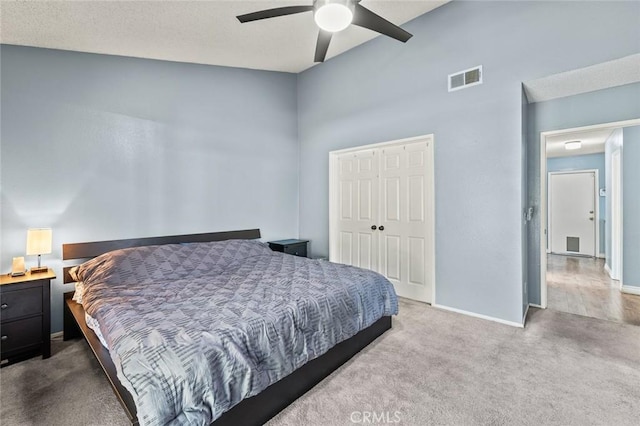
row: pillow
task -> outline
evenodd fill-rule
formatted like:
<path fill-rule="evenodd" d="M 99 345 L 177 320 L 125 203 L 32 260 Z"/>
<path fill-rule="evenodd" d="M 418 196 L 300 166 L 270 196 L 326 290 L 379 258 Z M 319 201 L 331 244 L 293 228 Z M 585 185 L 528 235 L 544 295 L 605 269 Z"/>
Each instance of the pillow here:
<path fill-rule="evenodd" d="M 73 281 L 79 281 L 78 279 L 78 275 L 79 265 L 71 268 L 68 272 Z"/>
<path fill-rule="evenodd" d="M 84 283 L 80 281 L 81 282 L 75 282 L 75 291 L 72 300 L 79 304 L 82 304 L 82 299 L 84 291 Z"/>
<path fill-rule="evenodd" d="M 266 244 L 251 240 L 230 240 L 216 242 L 175 244 L 137 247 L 112 251 L 104 254 L 82 264 L 76 273 L 78 281 L 83 281 L 85 288 L 97 283 L 109 285 L 129 285 L 194 277 L 192 278 L 221 274 L 229 264 L 256 256 L 272 256 L 276 255 Z"/>

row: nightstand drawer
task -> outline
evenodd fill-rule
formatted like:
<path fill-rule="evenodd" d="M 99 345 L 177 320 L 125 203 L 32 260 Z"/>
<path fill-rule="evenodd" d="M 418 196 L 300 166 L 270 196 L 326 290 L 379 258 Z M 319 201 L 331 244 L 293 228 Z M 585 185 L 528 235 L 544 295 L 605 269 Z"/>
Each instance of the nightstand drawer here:
<path fill-rule="evenodd" d="M 284 247 L 284 253 L 290 254 L 296 256 L 303 257 L 307 257 L 307 243 L 305 242 L 306 243 L 292 244 Z"/>
<path fill-rule="evenodd" d="M 0 351 L 5 354 L 14 350 L 30 346 L 42 344 L 42 316 L 36 317 L 4 323 L 0 325 Z"/>
<path fill-rule="evenodd" d="M 42 288 L 39 286 L 37 287 L 13 291 L 7 291 L 0 294 L 0 318 L 3 322 L 12 319 L 42 313 Z"/>

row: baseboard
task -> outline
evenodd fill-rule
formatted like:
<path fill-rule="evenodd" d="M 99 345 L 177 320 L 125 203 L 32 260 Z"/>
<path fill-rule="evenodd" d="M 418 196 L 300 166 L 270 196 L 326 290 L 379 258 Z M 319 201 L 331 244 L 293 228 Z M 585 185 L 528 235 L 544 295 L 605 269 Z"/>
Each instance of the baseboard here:
<path fill-rule="evenodd" d="M 463 310 L 447 306 L 438 304 L 431 305 L 436 308 L 453 312 L 469 316 L 491 321 L 511 326 L 513 327 L 524 328 L 524 324 L 516 322 L 510 321 L 505 320 L 489 316 L 468 311 Z"/>
<path fill-rule="evenodd" d="M 529 303 L 529 307 L 540 308 L 538 309 L 543 309 L 541 305 L 532 303 Z"/>
<path fill-rule="evenodd" d="M 604 265 L 604 269 L 607 274 L 608 274 L 610 278 L 612 277 L 612 273 L 610 268 L 608 264 L 606 262 Z"/>
<path fill-rule="evenodd" d="M 620 289 L 623 293 L 635 295 L 640 295 L 640 287 L 637 286 L 621 285 Z"/>
<path fill-rule="evenodd" d="M 63 336 L 63 331 L 58 331 L 60 332 L 51 333 L 50 337 L 53 339 L 62 338 Z"/>
<path fill-rule="evenodd" d="M 599 258 L 605 259 L 606 258 L 606 254 L 604 253 L 600 253 L 596 256 Z"/>

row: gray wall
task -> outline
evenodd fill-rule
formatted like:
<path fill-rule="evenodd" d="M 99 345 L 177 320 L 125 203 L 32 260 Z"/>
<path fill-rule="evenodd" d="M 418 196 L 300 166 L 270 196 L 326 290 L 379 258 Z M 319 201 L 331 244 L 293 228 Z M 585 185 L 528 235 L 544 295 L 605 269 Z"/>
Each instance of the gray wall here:
<path fill-rule="evenodd" d="M 623 128 L 623 181 L 622 185 L 623 191 L 623 274 L 622 278 L 624 286 L 632 286 L 640 288 L 640 126 Z"/>
<path fill-rule="evenodd" d="M 593 154 L 550 158 L 547 159 L 547 172 L 557 172 L 594 169 L 598 170 L 598 187 L 601 189 L 606 187 L 605 154 L 602 153 Z M 595 255 L 605 255 L 605 245 L 606 201 L 606 197 L 602 197 L 598 196 L 597 200 L 599 211 L 599 248 Z"/>
<path fill-rule="evenodd" d="M 61 243 L 70 242 L 239 229 L 260 227 L 265 239 L 298 236 L 298 152 L 296 114 L 296 75 L 10 46 L 1 46 L 1 183 L 2 271 L 9 271 L 12 256 L 25 256 L 26 228 L 42 226 L 53 227 L 54 251 L 43 258 L 46 264 L 54 267 L 59 278 L 54 282 L 52 300 L 53 332 L 62 329 Z M 28 266 L 34 265 L 35 257 L 27 257 Z"/>
<path fill-rule="evenodd" d="M 546 131 L 557 130 L 640 118 L 640 84 L 631 84 L 612 88 L 558 99 L 550 101 L 531 104 L 529 110 L 529 118 L 530 128 L 528 145 L 529 149 L 528 173 L 529 177 L 529 195 L 530 203 L 538 212 L 540 204 L 540 166 L 539 162 L 540 154 L 540 133 Z M 540 216 L 536 213 L 529 229 L 529 303 L 540 304 Z"/>
<path fill-rule="evenodd" d="M 622 57 L 640 51 L 639 3 L 557 2 L 452 2 L 405 25 L 416 36 L 405 45 L 382 36 L 297 76 L 265 72 L 2 46 L 2 144 L 1 157 L 2 269 L 7 271 L 12 256 L 24 255 L 25 231 L 30 226 L 53 226 L 55 252 L 44 259 L 60 273 L 60 246 L 61 242 L 228 229 L 260 226 L 266 239 L 301 235 L 312 240 L 312 254 L 328 255 L 328 151 L 430 133 L 435 134 L 436 188 L 436 277 L 437 303 L 514 322 L 521 322 L 524 305 L 522 248 L 527 239 L 521 220 L 526 192 L 523 162 L 538 158 L 534 151 L 523 152 L 522 139 L 523 123 L 522 82 Z M 484 67 L 484 85 L 447 94 L 446 75 L 481 63 Z M 60 330 L 61 285 L 59 278 L 54 284 L 54 330 Z"/>
<path fill-rule="evenodd" d="M 639 3 L 555 2 L 452 2 L 403 26 L 415 35 L 406 45 L 381 37 L 298 75 L 299 137 L 301 146 L 300 203 L 300 236 L 311 239 L 314 255 L 328 255 L 328 151 L 430 133 L 435 135 L 436 232 L 436 299 L 439 304 L 520 323 L 524 304 L 522 284 L 522 195 L 525 172 L 522 163 L 522 82 L 630 55 L 640 50 Z M 484 85 L 447 93 L 447 75 L 480 64 L 484 66 Z"/>

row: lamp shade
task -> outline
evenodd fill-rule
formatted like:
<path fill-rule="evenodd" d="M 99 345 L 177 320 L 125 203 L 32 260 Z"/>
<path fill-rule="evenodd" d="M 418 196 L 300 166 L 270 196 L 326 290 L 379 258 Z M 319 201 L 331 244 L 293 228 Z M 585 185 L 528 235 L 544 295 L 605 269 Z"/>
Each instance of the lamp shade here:
<path fill-rule="evenodd" d="M 28 229 L 26 255 L 33 255 L 50 254 L 52 249 L 52 230 L 49 228 L 35 228 L 31 229 Z"/>

